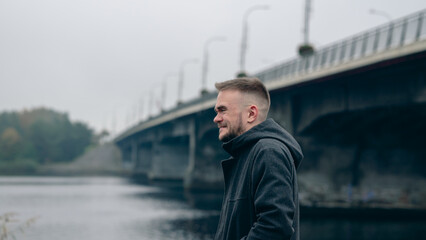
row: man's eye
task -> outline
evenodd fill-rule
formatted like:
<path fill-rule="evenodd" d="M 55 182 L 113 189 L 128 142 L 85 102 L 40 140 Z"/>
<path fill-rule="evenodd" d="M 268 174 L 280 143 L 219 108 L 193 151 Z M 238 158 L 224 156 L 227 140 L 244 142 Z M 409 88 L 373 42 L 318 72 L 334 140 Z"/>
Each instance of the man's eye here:
<path fill-rule="evenodd" d="M 225 109 L 221 108 L 219 108 L 214 111 L 217 113 L 221 113 L 225 111 Z"/>

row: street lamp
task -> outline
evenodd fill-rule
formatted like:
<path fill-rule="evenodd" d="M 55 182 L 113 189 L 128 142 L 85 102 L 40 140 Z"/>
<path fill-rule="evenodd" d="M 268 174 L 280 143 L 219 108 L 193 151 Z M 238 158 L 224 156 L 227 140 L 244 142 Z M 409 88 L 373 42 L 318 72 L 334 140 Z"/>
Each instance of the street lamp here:
<path fill-rule="evenodd" d="M 149 93 L 149 98 L 148 113 L 149 111 L 148 115 L 150 119 L 153 115 L 152 113 L 154 102 L 154 95 L 152 89 Z"/>
<path fill-rule="evenodd" d="M 298 52 L 300 56 L 305 57 L 312 55 L 314 53 L 314 49 L 312 45 L 309 42 L 309 27 L 311 8 L 311 0 L 305 0 L 304 20 L 304 30 L 303 28 L 304 39 L 303 43 L 298 47 Z"/>
<path fill-rule="evenodd" d="M 177 105 L 181 105 L 182 103 L 182 94 L 184 79 L 184 67 L 188 64 L 193 63 L 197 63 L 198 61 L 198 59 L 186 59 L 181 63 L 179 75 L 178 90 L 178 96 Z"/>
<path fill-rule="evenodd" d="M 207 93 L 207 80 L 208 64 L 209 60 L 208 49 L 209 45 L 213 42 L 221 41 L 225 41 L 227 39 L 224 37 L 218 36 L 208 39 L 204 46 L 203 64 L 202 69 L 202 82 L 201 95 L 203 95 Z"/>
<path fill-rule="evenodd" d="M 237 77 L 242 77 L 246 76 L 245 69 L 245 60 L 247 48 L 248 28 L 248 18 L 251 13 L 257 10 L 266 10 L 270 8 L 266 5 L 257 5 L 248 9 L 245 13 L 243 19 L 243 29 L 241 46 L 240 61 L 240 71 L 237 75 Z"/>
<path fill-rule="evenodd" d="M 386 12 L 374 9 L 370 9 L 370 14 L 383 16 L 384 17 L 388 19 L 389 21 L 393 21 L 392 20 L 391 16 L 387 13 Z"/>
<path fill-rule="evenodd" d="M 304 31 L 304 44 L 309 44 L 309 24 L 310 20 L 311 6 L 311 0 L 306 0 L 305 3 L 305 8 Z"/>
<path fill-rule="evenodd" d="M 171 73 L 166 74 L 163 79 L 162 85 L 161 98 L 161 112 L 164 112 L 165 108 L 166 97 L 167 89 L 167 82 L 168 78 L 173 76 L 177 76 L 177 73 L 173 72 L 169 72 Z"/>

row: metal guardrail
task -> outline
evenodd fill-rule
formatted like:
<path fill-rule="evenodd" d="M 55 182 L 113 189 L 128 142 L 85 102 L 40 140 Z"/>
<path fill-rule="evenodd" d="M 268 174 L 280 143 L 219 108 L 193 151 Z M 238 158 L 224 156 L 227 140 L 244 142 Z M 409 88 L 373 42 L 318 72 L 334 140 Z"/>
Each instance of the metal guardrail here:
<path fill-rule="evenodd" d="M 358 34 L 322 48 L 307 57 L 298 57 L 292 60 L 283 63 L 254 75 L 265 82 L 270 82 L 275 80 L 289 78 L 300 74 L 304 74 L 313 72 L 342 64 L 376 54 L 385 51 L 418 42 L 426 39 L 426 9 L 410 15 Z"/>

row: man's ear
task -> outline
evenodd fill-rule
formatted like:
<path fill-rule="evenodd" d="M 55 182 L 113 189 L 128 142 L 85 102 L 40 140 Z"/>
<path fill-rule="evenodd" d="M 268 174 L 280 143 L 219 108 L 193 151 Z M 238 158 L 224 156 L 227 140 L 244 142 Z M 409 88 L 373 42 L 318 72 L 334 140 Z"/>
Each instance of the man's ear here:
<path fill-rule="evenodd" d="M 258 116 L 259 112 L 258 107 L 255 105 L 250 105 L 248 111 L 248 116 L 247 121 L 248 123 L 252 123 L 255 122 Z"/>

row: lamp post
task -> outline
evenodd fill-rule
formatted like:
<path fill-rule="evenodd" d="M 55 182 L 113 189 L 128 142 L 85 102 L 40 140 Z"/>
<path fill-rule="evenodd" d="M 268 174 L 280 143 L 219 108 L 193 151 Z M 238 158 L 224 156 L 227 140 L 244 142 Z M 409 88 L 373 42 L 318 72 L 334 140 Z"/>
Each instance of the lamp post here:
<path fill-rule="evenodd" d="M 386 12 L 374 9 L 370 9 L 370 14 L 383 16 L 384 17 L 388 19 L 389 21 L 393 21 L 392 20 L 391 16 L 387 13 Z"/>
<path fill-rule="evenodd" d="M 142 97 L 144 96 L 140 97 L 139 101 L 138 114 L 138 119 L 141 120 L 143 119 L 144 111 L 145 110 L 144 107 L 144 97 Z"/>
<path fill-rule="evenodd" d="M 298 51 L 299 55 L 303 57 L 307 57 L 313 54 L 314 52 L 314 48 L 309 42 L 309 27 L 311 8 L 311 0 L 305 0 L 304 20 L 303 37 L 304 39 L 302 44 L 298 47 Z"/>
<path fill-rule="evenodd" d="M 197 63 L 198 61 L 198 59 L 194 59 L 196 58 L 192 59 L 187 59 L 182 62 L 180 68 L 179 74 L 178 91 L 178 96 L 177 105 L 183 104 L 182 103 L 182 95 L 184 79 L 184 67 L 188 64 L 193 63 Z"/>
<path fill-rule="evenodd" d="M 257 5 L 248 9 L 245 13 L 243 19 L 243 28 L 241 45 L 240 62 L 240 71 L 237 75 L 237 77 L 242 77 L 246 76 L 245 67 L 245 60 L 247 48 L 248 28 L 248 18 L 251 13 L 257 10 L 266 10 L 270 8 L 266 5 Z"/>
<path fill-rule="evenodd" d="M 207 40 L 204 46 L 203 64 L 202 69 L 202 80 L 201 95 L 203 95 L 207 93 L 207 79 L 208 67 L 209 59 L 208 48 L 211 43 L 221 41 L 225 41 L 226 39 L 225 37 L 217 36 L 215 37 L 213 37 Z"/>
<path fill-rule="evenodd" d="M 168 78 L 173 76 L 177 76 L 177 73 L 173 72 L 171 72 L 167 74 L 163 77 L 162 87 L 161 96 L 161 112 L 164 112 L 165 108 L 166 97 L 167 93 L 167 82 Z"/>
<path fill-rule="evenodd" d="M 154 101 L 154 95 L 152 91 L 152 89 L 149 93 L 149 106 L 148 104 L 149 111 L 148 115 L 150 119 L 153 115 L 152 113 Z"/>
<path fill-rule="evenodd" d="M 304 31 L 303 29 L 304 37 L 304 44 L 309 44 L 309 24 L 310 20 L 311 4 L 311 0 L 306 0 L 305 5 L 304 25 Z"/>

